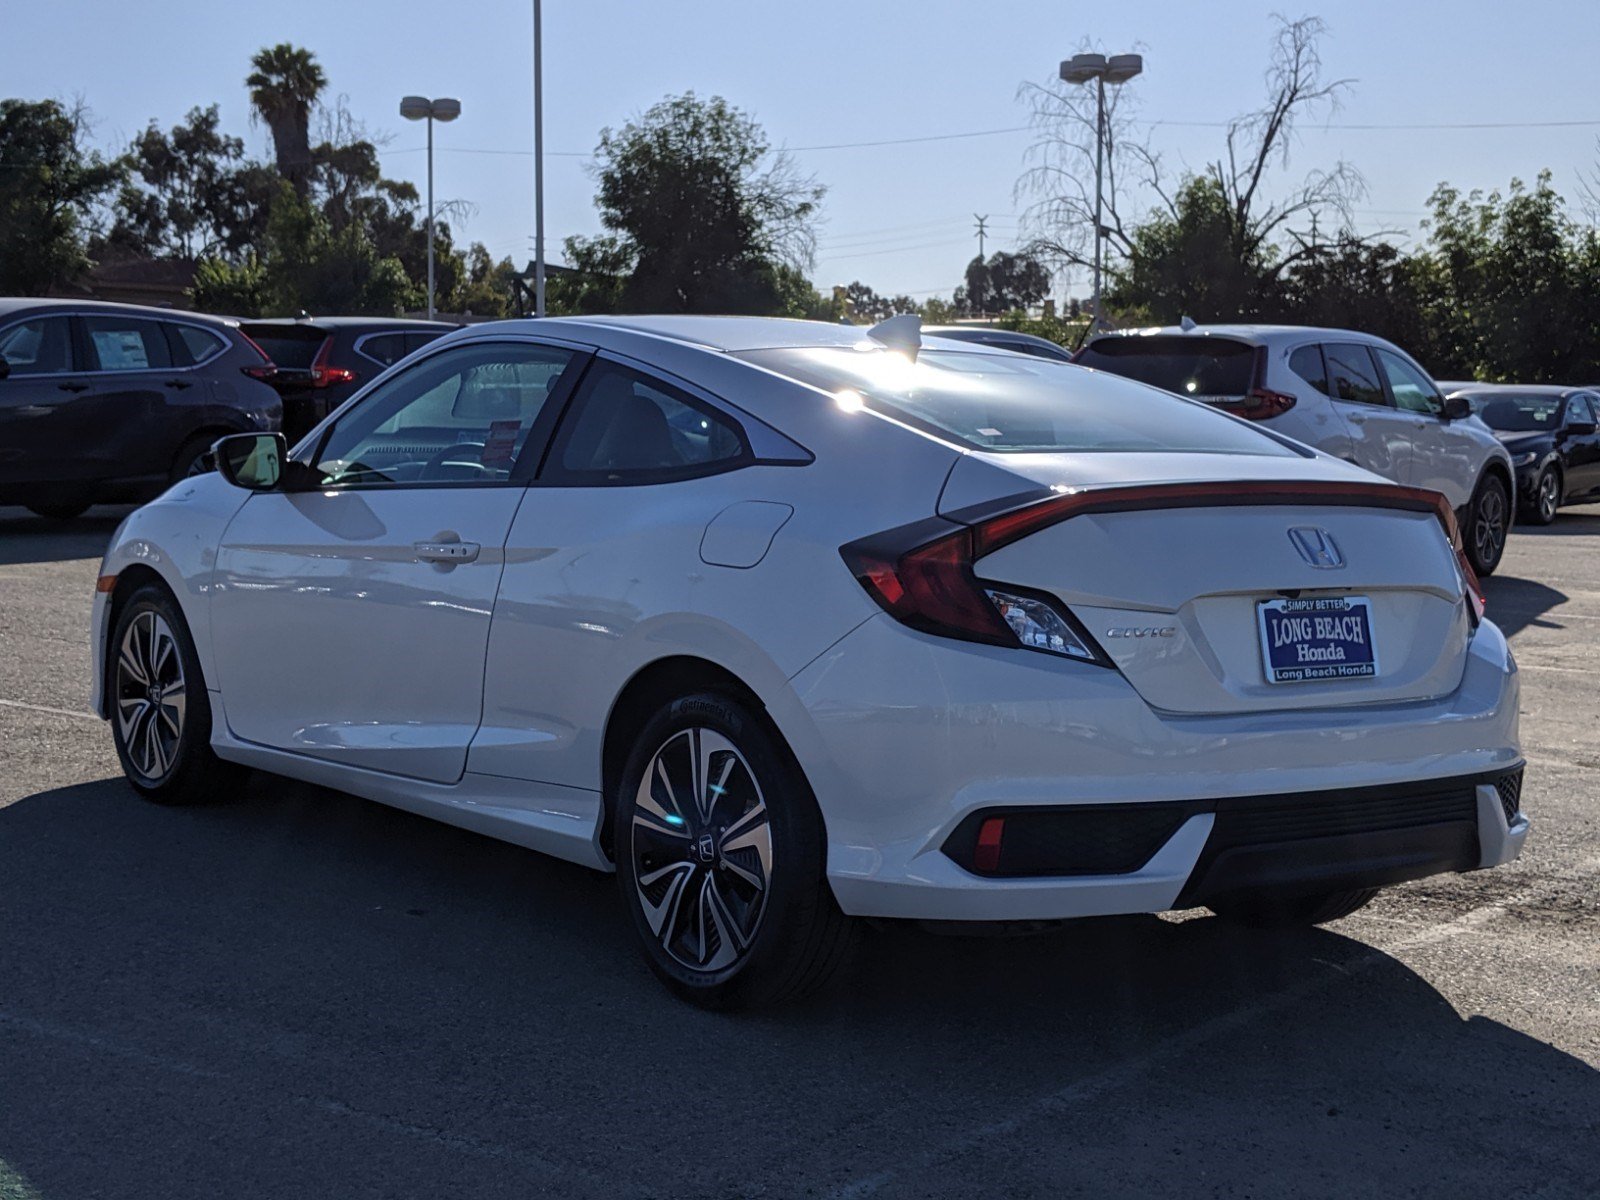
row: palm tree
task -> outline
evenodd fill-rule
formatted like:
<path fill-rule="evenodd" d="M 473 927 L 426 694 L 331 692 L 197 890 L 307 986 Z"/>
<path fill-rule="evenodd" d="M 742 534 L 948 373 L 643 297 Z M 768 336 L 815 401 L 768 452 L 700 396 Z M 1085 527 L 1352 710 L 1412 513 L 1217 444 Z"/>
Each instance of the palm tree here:
<path fill-rule="evenodd" d="M 311 52 L 285 42 L 259 51 L 251 59 L 254 69 L 246 80 L 255 114 L 267 125 L 273 139 L 277 169 L 303 199 L 306 195 L 312 163 L 309 142 L 309 120 L 311 110 L 326 85 L 326 77 Z"/>

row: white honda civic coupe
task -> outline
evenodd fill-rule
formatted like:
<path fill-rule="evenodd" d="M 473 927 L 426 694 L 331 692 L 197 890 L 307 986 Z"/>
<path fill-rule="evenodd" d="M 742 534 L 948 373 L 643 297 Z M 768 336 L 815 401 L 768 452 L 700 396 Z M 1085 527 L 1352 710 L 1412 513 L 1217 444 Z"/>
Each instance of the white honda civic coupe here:
<path fill-rule="evenodd" d="M 1084 368 L 920 336 L 911 317 L 872 329 L 767 319 L 666 317 L 499 322 L 454 332 L 388 370 L 287 453 L 279 435 L 237 435 L 217 443 L 217 473 L 187 479 L 128 518 L 107 551 L 93 611 L 94 696 L 132 786 L 154 801 L 184 804 L 228 796 L 247 766 L 354 793 L 615 874 L 646 961 L 676 993 L 711 1007 L 769 1002 L 817 984 L 845 953 L 855 917 L 1007 923 L 1197 907 L 1252 924 L 1313 924 L 1350 913 L 1386 884 L 1507 863 L 1524 843 L 1516 665 L 1483 607 L 1446 500 L 1400 486 L 1204 405 Z"/>

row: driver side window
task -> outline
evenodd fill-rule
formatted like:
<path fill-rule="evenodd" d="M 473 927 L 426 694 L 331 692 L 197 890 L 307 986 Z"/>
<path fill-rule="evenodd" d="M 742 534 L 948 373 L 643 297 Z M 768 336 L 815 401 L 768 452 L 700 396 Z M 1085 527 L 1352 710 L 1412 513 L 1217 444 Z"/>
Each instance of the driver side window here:
<path fill-rule="evenodd" d="M 1434 386 L 1425 374 L 1405 360 L 1386 350 L 1378 349 L 1377 354 L 1387 376 L 1396 406 L 1401 411 L 1440 417 L 1443 411 L 1443 404 Z"/>
<path fill-rule="evenodd" d="M 315 466 L 328 486 L 437 485 L 489 483 L 507 480 L 532 428 L 573 356 L 568 350 L 523 343 L 467 344 L 424 360 L 372 391 L 334 426 L 320 448 Z"/>

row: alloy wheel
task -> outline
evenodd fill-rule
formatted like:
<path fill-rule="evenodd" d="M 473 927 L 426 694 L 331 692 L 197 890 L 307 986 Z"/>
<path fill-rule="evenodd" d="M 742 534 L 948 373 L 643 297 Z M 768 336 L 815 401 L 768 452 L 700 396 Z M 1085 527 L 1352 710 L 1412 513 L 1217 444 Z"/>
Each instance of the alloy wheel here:
<path fill-rule="evenodd" d="M 1547 522 L 1553 519 L 1559 506 L 1559 494 L 1560 484 L 1554 472 L 1547 469 L 1540 478 L 1538 497 L 1539 512 L 1542 520 Z"/>
<path fill-rule="evenodd" d="M 745 758 L 729 739 L 712 729 L 696 727 L 676 732 L 654 753 L 639 785 L 631 828 L 634 884 L 649 930 L 666 953 L 683 967 L 702 972 L 720 972 L 739 963 L 753 944 L 766 906 L 773 864 L 771 828 L 762 791 Z"/>
<path fill-rule="evenodd" d="M 1506 536 L 1506 508 L 1505 499 L 1500 488 L 1486 485 L 1478 501 L 1474 535 L 1474 540 L 1478 561 L 1491 566 L 1497 562 Z"/>
<path fill-rule="evenodd" d="M 159 613 L 145 610 L 128 623 L 118 650 L 116 669 L 116 717 L 124 746 L 134 767 L 151 782 L 162 779 L 175 763 L 186 714 L 186 690 L 181 654 L 171 628 Z"/>

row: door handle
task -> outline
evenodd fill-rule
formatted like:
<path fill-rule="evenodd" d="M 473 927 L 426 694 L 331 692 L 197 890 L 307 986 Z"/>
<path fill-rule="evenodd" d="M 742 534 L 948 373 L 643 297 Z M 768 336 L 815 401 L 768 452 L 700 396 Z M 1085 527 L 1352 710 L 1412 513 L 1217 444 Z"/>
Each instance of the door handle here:
<path fill-rule="evenodd" d="M 1368 419 L 1365 415 L 1353 414 L 1347 415 L 1347 420 L 1358 425 L 1364 425 Z"/>
<path fill-rule="evenodd" d="M 165 386 L 179 390 L 186 389 L 192 386 L 192 382 L 187 380 L 179 379 L 171 379 L 164 381 Z"/>
<path fill-rule="evenodd" d="M 479 554 L 481 548 L 478 543 L 455 541 L 424 541 L 414 543 L 414 550 L 419 561 L 447 564 L 457 564 L 475 561 Z"/>
<path fill-rule="evenodd" d="M 89 385 L 78 383 L 59 383 L 57 386 L 59 390 L 75 393 L 82 392 L 88 390 Z"/>

